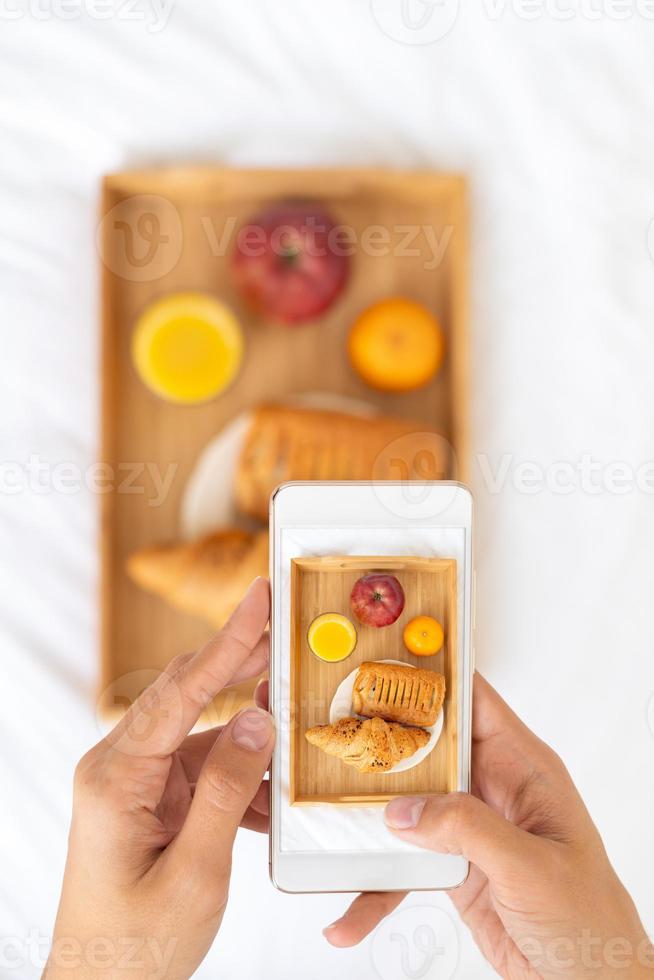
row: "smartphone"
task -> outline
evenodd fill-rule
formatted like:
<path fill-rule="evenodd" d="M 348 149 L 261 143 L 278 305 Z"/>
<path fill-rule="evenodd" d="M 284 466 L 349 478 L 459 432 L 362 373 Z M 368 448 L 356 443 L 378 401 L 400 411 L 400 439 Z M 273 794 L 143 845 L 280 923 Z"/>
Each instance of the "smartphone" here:
<path fill-rule="evenodd" d="M 272 494 L 270 512 L 270 574 L 272 588 L 270 702 L 278 733 L 271 768 L 270 874 L 274 886 L 289 893 L 448 889 L 463 884 L 469 871 L 465 858 L 422 850 L 395 837 L 386 827 L 382 816 L 386 802 L 397 796 L 469 791 L 470 776 L 473 598 L 473 503 L 470 491 L 458 482 L 297 482 L 283 484 Z M 383 732 L 382 743 L 368 737 L 373 730 Z M 411 674 L 420 669 L 418 686 Z M 349 746 L 353 731 L 358 742 Z"/>

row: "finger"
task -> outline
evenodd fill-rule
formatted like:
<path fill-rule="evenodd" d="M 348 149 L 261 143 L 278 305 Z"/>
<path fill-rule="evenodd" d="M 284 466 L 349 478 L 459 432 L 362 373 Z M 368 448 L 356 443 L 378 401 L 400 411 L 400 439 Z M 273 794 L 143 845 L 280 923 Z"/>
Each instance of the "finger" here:
<path fill-rule="evenodd" d="M 495 749 L 500 747 L 511 764 L 504 770 L 515 783 L 533 778 L 534 773 L 545 773 L 560 784 L 563 791 L 569 793 L 575 790 L 564 764 L 555 751 L 538 737 L 515 713 L 488 682 L 479 673 L 474 674 L 472 717 L 473 771 L 479 778 L 485 768 L 473 765 L 476 757 L 479 761 L 479 750 L 489 743 L 494 756 L 499 756 Z M 480 795 L 484 797 L 483 787 Z"/>
<path fill-rule="evenodd" d="M 107 739 L 110 745 L 129 754 L 138 756 L 169 755 L 179 746 L 202 712 L 216 695 L 240 673 L 255 650 L 255 668 L 262 663 L 264 645 L 260 646 L 269 615 L 270 601 L 269 585 L 266 579 L 256 578 L 222 630 L 195 655 L 186 655 L 173 661 L 161 677 L 142 694 Z"/>
<path fill-rule="evenodd" d="M 177 752 L 192 794 L 208 755 L 225 726 L 219 726 L 212 729 L 187 736 Z M 241 826 L 267 833 L 269 823 L 269 784 L 267 780 L 262 780 L 241 822 Z"/>
<path fill-rule="evenodd" d="M 209 753 L 225 726 L 217 726 L 205 731 L 192 734 L 187 737 L 177 751 L 188 781 L 193 787 L 196 783 Z M 266 808 L 260 811 L 268 814 L 267 804 L 268 798 L 268 784 L 265 780 L 262 785 L 265 796 Z M 258 792 L 253 803 L 259 800 L 263 801 L 263 795 L 260 799 Z"/>
<path fill-rule="evenodd" d="M 270 809 L 269 802 L 269 794 L 270 788 L 268 780 L 263 780 L 256 792 L 252 800 L 250 805 L 252 809 L 267 817 L 269 816 Z"/>
<path fill-rule="evenodd" d="M 269 668 L 270 640 L 269 632 L 265 631 L 242 666 L 237 669 L 224 687 L 231 687 L 251 678 L 258 677 Z M 172 661 L 176 669 L 180 669 L 197 656 L 197 651 L 177 657 Z"/>
<path fill-rule="evenodd" d="M 542 865 L 546 842 L 516 827 L 478 799 L 464 792 L 428 797 L 398 797 L 387 805 L 384 816 L 387 826 L 400 838 L 427 849 L 442 853 L 460 855 L 477 865 L 489 878 L 501 873 L 520 872 L 522 876 L 530 867 Z"/>
<path fill-rule="evenodd" d="M 475 671 L 473 687 L 472 722 L 472 742 L 483 742 L 493 738 L 500 738 L 510 743 L 515 753 L 522 753 L 526 756 L 541 762 L 554 761 L 555 754 L 519 717 L 509 706 L 487 680 L 479 673 Z"/>
<path fill-rule="evenodd" d="M 472 740 L 483 741 L 492 737 L 509 733 L 514 736 L 528 734 L 533 735 L 530 731 L 494 688 L 479 672 L 475 672 L 473 684 L 472 721 Z"/>
<path fill-rule="evenodd" d="M 352 903 L 342 917 L 324 929 L 323 934 L 330 944 L 337 947 L 350 947 L 359 943 L 387 916 L 401 903 L 407 892 L 371 892 L 359 895 Z"/>
<path fill-rule="evenodd" d="M 237 669 L 229 681 L 230 686 L 260 675 L 268 670 L 269 665 L 270 645 L 270 636 L 268 631 L 266 631 L 253 649 L 250 655 L 245 661 L 240 668 Z"/>
<path fill-rule="evenodd" d="M 269 817 L 254 810 L 251 806 L 246 811 L 240 822 L 240 827 L 258 833 L 265 834 L 269 832 Z"/>
<path fill-rule="evenodd" d="M 226 896 L 229 880 L 232 847 L 237 829 L 259 788 L 270 759 L 274 742 L 274 728 L 271 716 L 260 709 L 244 709 L 228 723 L 210 752 L 198 780 L 194 797 L 183 828 L 163 856 L 166 865 L 171 868 L 171 873 L 194 877 L 207 892 L 208 898 L 220 903 Z"/>
<path fill-rule="evenodd" d="M 448 895 L 463 921 L 468 927 L 485 957 L 492 962 L 498 962 L 497 954 L 503 942 L 507 940 L 511 942 L 497 913 L 495 901 L 491 893 L 488 879 L 476 865 L 471 865 L 469 876 L 461 887 L 447 891 Z"/>
<path fill-rule="evenodd" d="M 198 779 L 207 757 L 223 730 L 225 726 L 218 726 L 207 730 L 191 734 L 185 738 L 177 751 L 177 755 L 179 756 L 189 783 L 194 785 Z"/>
<path fill-rule="evenodd" d="M 254 699 L 256 704 L 265 710 L 269 710 L 269 683 L 268 679 L 261 679 L 257 685 L 254 692 Z"/>
<path fill-rule="evenodd" d="M 189 783 L 194 787 L 197 782 L 208 755 L 225 726 L 219 724 L 214 728 L 208 728 L 206 732 L 196 732 L 192 735 L 187 735 L 177 751 Z M 268 813 L 268 783 L 265 779 L 261 786 L 261 796 L 258 791 L 252 803 L 262 813 Z"/>

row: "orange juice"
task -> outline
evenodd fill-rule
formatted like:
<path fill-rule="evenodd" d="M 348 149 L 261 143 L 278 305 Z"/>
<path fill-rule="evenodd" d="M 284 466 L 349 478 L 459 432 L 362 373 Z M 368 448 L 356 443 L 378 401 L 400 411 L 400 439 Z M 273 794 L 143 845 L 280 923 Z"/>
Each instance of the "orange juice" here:
<path fill-rule="evenodd" d="M 144 311 L 136 325 L 132 339 L 132 355 L 135 367 L 144 383 L 160 397 L 173 402 L 191 404 L 202 402 L 214 397 L 226 388 L 236 376 L 242 361 L 244 344 L 241 329 L 236 317 L 225 304 L 210 296 L 198 293 L 180 293 L 163 297 L 152 304 Z"/>
<path fill-rule="evenodd" d="M 357 636 L 355 627 L 347 617 L 337 613 L 325 613 L 314 619 L 309 628 L 307 637 L 309 646 L 313 653 L 325 662 L 339 662 L 350 656 L 356 646 Z"/>

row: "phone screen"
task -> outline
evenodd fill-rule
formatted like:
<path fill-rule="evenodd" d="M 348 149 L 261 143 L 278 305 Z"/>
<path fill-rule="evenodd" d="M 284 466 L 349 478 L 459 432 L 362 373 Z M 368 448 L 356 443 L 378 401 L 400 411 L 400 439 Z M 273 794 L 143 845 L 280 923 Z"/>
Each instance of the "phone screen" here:
<path fill-rule="evenodd" d="M 415 848 L 390 834 L 383 821 L 384 804 L 394 796 L 461 790 L 465 747 L 462 686 L 462 672 L 469 527 L 424 523 L 415 527 L 367 523 L 343 526 L 288 522 L 277 529 L 274 571 L 279 598 L 275 674 L 278 738 L 275 775 L 275 846 L 280 854 L 415 853 Z"/>

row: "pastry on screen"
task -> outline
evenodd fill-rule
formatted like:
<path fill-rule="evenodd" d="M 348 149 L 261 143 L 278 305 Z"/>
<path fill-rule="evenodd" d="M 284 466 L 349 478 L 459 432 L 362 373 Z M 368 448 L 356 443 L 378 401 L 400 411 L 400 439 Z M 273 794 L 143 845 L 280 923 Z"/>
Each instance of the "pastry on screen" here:
<path fill-rule="evenodd" d="M 304 733 L 307 740 L 329 755 L 334 756 L 363 773 L 386 772 L 402 760 L 410 757 L 419 749 L 425 746 L 431 735 L 422 728 L 412 728 L 378 718 L 363 720 L 349 717 L 341 719 L 333 725 L 320 725 L 309 729 Z"/>
<path fill-rule="evenodd" d="M 381 717 L 387 720 L 409 725 L 422 725 L 428 727 L 434 725 L 443 705 L 446 688 L 444 675 L 431 670 L 378 662 L 362 662 L 354 682 L 352 697 L 352 708 L 355 713 L 367 717 Z"/>
<path fill-rule="evenodd" d="M 296 480 L 389 480 L 398 478 L 397 461 L 383 452 L 393 441 L 409 433 L 424 432 L 425 424 L 377 415 L 368 417 L 333 411 L 275 405 L 262 405 L 255 409 L 250 427 L 246 434 L 236 471 L 235 492 L 236 504 L 243 513 L 267 521 L 270 495 L 280 483 Z M 443 449 L 443 459 L 433 458 L 429 480 L 446 478 L 448 465 Z"/>
<path fill-rule="evenodd" d="M 128 559 L 127 570 L 132 580 L 147 591 L 157 594 L 178 609 L 203 618 L 216 628 L 221 628 L 242 597 L 247 587 L 257 575 L 268 576 L 268 532 L 263 530 L 254 534 L 238 529 L 224 529 L 205 536 L 192 543 L 153 546 L 134 552 Z"/>

